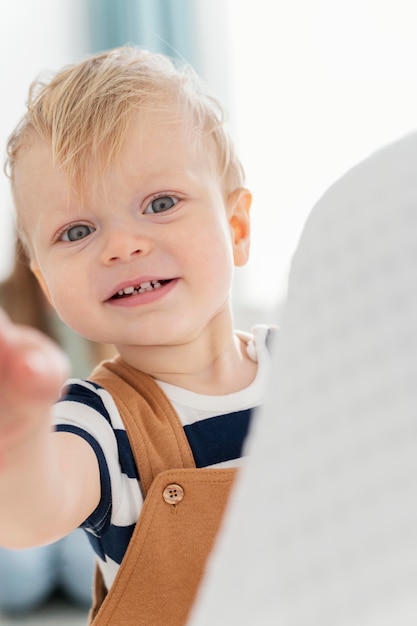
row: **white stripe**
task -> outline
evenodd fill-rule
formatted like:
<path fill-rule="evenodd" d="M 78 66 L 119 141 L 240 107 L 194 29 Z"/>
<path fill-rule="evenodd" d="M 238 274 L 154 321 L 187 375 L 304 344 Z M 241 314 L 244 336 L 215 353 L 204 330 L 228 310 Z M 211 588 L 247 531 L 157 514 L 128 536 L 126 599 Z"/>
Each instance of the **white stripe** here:
<path fill-rule="evenodd" d="M 106 555 L 106 562 L 103 562 L 99 557 L 97 561 L 103 576 L 105 586 L 108 590 L 110 588 L 117 574 L 119 568 L 119 564 L 118 564 Z"/>
<path fill-rule="evenodd" d="M 123 474 L 120 482 L 120 486 L 123 496 L 119 503 L 119 507 L 112 507 L 111 523 L 118 526 L 127 526 L 137 522 L 143 503 L 143 497 L 137 479 L 131 478 L 124 474 Z"/>
<path fill-rule="evenodd" d="M 90 434 L 97 442 L 103 450 L 108 466 L 110 476 L 114 509 L 118 511 L 122 505 L 125 495 L 124 491 L 125 485 L 123 481 L 119 462 L 117 442 L 115 436 L 112 426 L 100 413 L 88 406 L 74 401 L 62 401 L 53 406 L 53 423 L 65 424 L 81 428 Z"/>

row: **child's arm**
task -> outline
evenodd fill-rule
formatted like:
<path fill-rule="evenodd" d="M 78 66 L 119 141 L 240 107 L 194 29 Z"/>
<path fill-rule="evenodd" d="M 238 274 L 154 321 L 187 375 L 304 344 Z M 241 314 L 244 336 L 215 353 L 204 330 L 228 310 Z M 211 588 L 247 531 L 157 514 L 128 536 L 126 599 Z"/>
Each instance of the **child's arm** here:
<path fill-rule="evenodd" d="M 27 547 L 56 540 L 77 527 L 98 505 L 100 494 L 100 485 L 98 464 L 94 453 L 88 444 L 80 437 L 66 433 L 54 433 L 51 424 L 51 408 L 59 393 L 68 371 L 67 359 L 56 345 L 45 336 L 32 328 L 13 325 L 0 311 L 0 545 L 12 548 Z"/>

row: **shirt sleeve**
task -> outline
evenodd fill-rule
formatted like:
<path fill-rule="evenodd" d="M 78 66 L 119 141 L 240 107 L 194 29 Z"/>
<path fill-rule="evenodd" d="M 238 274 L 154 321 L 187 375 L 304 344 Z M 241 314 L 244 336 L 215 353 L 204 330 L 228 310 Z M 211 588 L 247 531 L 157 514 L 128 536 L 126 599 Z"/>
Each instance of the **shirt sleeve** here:
<path fill-rule="evenodd" d="M 71 379 L 66 384 L 59 400 L 54 407 L 54 429 L 59 432 L 67 432 L 83 438 L 92 448 L 96 456 L 99 467 L 101 487 L 101 498 L 97 507 L 81 526 L 98 536 L 106 533 L 111 524 L 118 523 L 122 525 L 136 521 L 143 503 L 136 466 L 124 426 L 116 406 L 111 396 L 106 390 L 92 382 L 78 379 Z"/>

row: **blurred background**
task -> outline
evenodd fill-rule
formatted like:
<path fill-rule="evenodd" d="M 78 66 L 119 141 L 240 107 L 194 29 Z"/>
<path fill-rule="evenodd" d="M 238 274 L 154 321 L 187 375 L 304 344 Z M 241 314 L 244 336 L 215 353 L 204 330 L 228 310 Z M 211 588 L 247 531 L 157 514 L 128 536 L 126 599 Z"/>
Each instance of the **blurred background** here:
<path fill-rule="evenodd" d="M 89 53 L 126 43 L 133 43 L 185 58 L 192 63 L 229 111 L 232 130 L 247 173 L 247 184 L 254 194 L 252 258 L 247 267 L 237 271 L 235 284 L 236 326 L 248 327 L 255 322 L 271 320 L 285 295 L 288 265 L 307 213 L 326 187 L 353 164 L 384 143 L 417 127 L 417 69 L 416 0 L 165 0 L 4 0 L 0 7 L 1 85 L 0 143 L 3 151 L 7 137 L 23 112 L 28 85 L 36 75 L 79 60 Z M 0 189 L 0 281 L 10 270 L 13 246 L 12 212 L 7 179 L 2 175 Z"/>
<path fill-rule="evenodd" d="M 247 330 L 254 322 L 279 322 L 279 309 L 284 300 L 289 263 L 308 212 L 330 184 L 361 159 L 380 146 L 417 128 L 417 73 L 416 0 L 3 0 L 0 5 L 1 96 L 0 143 L 3 156 L 7 138 L 23 113 L 29 83 L 38 75 L 78 61 L 88 54 L 130 42 L 188 60 L 230 112 L 230 123 L 254 198 L 252 212 L 253 236 L 251 262 L 236 272 L 234 296 L 237 327 Z M 3 174 L 0 178 L 0 281 L 6 278 L 12 269 L 14 246 L 13 215 L 8 181 Z M 71 614 L 59 604 L 50 611 L 21 622 L 27 624 L 85 624 L 85 612 Z M 17 623 L 0 618 L 0 625 Z"/>

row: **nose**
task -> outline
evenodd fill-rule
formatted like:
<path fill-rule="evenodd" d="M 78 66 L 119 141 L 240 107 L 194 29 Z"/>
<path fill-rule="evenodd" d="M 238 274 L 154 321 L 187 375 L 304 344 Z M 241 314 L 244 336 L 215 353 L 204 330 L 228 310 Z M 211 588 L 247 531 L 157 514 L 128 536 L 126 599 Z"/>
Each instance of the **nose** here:
<path fill-rule="evenodd" d="M 107 265 L 114 265 L 112 264 L 127 262 L 136 256 L 147 254 L 152 247 L 151 240 L 142 233 L 138 233 L 132 230 L 132 225 L 126 225 L 122 226 L 113 226 L 109 231 L 102 252 L 102 262 Z"/>

